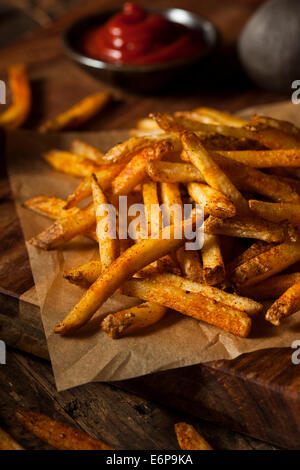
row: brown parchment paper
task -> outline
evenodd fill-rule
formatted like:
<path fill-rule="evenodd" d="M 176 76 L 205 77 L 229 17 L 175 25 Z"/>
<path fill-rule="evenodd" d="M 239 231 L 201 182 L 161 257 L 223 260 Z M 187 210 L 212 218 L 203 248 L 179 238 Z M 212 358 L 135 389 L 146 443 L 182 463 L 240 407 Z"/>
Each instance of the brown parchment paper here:
<path fill-rule="evenodd" d="M 160 371 L 220 359 L 231 359 L 241 354 L 259 349 L 278 347 L 289 347 L 294 340 L 300 337 L 300 312 L 287 319 L 279 329 L 268 324 L 262 318 L 254 321 L 251 337 L 246 339 L 237 338 L 217 328 L 184 316 L 172 311 L 158 324 L 146 329 L 137 335 L 113 341 L 99 329 L 99 323 L 104 314 L 133 305 L 138 300 L 116 294 L 108 300 L 92 320 L 73 337 L 62 337 L 53 333 L 53 328 L 75 304 L 83 293 L 82 289 L 67 282 L 62 276 L 63 270 L 74 267 L 90 260 L 97 255 L 97 245 L 79 236 L 62 249 L 56 251 L 46 252 L 27 244 L 32 269 L 45 332 L 58 391 L 93 381 L 112 381 L 126 379 Z M 22 207 L 22 203 L 27 199 L 36 195 L 53 195 L 64 198 L 77 186 L 79 180 L 54 171 L 39 157 L 42 152 L 55 147 L 66 149 L 76 134 L 44 135 L 23 131 L 16 131 L 8 134 L 6 155 L 11 184 L 26 241 L 47 227 L 51 221 Z M 110 131 L 96 133 L 80 133 L 81 138 L 105 151 L 111 146 L 127 137 L 127 132 Z M 300 108 L 295 105 L 283 103 L 263 108 L 262 112 L 293 121 L 300 124 Z"/>

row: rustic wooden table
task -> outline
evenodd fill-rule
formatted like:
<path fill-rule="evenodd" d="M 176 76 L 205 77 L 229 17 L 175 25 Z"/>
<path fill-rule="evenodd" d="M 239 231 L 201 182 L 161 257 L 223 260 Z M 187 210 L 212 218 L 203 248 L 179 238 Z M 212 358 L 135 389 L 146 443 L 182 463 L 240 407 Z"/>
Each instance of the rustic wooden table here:
<path fill-rule="evenodd" d="M 12 412 L 19 407 L 40 411 L 74 425 L 94 436 L 98 437 L 120 449 L 178 449 L 173 430 L 174 423 L 180 420 L 191 422 L 212 444 L 216 449 L 275 449 L 275 447 L 224 429 L 214 424 L 187 416 L 121 390 L 109 384 L 92 384 L 61 393 L 56 391 L 50 364 L 48 362 L 8 347 L 7 364 L 0 366 L 0 426 L 6 429 L 27 448 L 36 449 L 48 448 L 34 438 L 20 429 L 12 419 Z M 68 11 L 67 19 L 79 14 L 69 10 L 73 6 L 79 6 L 81 13 L 89 9 L 89 2 L 77 0 L 50 0 L 46 1 L 6 0 L 6 6 L 0 7 L 0 46 L 10 45 L 0 53 L 1 64 L 5 66 L 13 60 L 25 60 L 34 66 L 35 55 L 45 60 L 54 60 L 57 54 L 56 45 L 61 31 L 66 23 L 66 19 L 59 20 L 54 27 L 47 26 L 54 19 Z M 238 68 L 234 72 L 224 73 L 228 67 L 227 60 L 232 59 L 232 46 L 241 28 L 251 13 L 263 0 L 213 0 L 209 2 L 197 0 L 188 2 L 189 7 L 213 20 L 222 32 L 225 40 L 223 70 L 218 71 L 218 88 L 208 86 L 197 98 L 206 104 L 234 110 L 253 104 L 278 100 L 283 97 L 256 89 L 243 77 Z M 144 98 L 140 105 L 138 98 L 126 93 L 120 93 L 121 104 L 117 109 L 112 109 L 109 118 L 96 120 L 90 125 L 91 129 L 126 127 L 132 125 L 137 118 L 152 110 L 171 108 L 191 108 L 194 103 L 194 96 L 183 93 L 170 94 L 169 96 Z M 48 98 L 48 109 L 49 115 L 59 108 L 60 96 L 66 91 L 67 82 L 63 76 L 60 83 L 56 84 L 57 96 Z M 47 40 L 48 33 L 49 39 L 47 52 L 37 45 L 32 39 L 42 37 Z M 185 2 L 179 0 L 167 3 L 173 6 L 187 6 Z M 33 128 L 43 116 L 38 115 L 28 125 Z M 99 8 L 112 2 L 96 1 Z M 38 31 L 41 25 L 49 28 L 46 33 Z M 74 96 L 68 95 L 65 101 L 72 101 Z M 20 40 L 15 47 L 11 45 L 15 40 Z M 155 2 L 164 5 L 168 2 Z"/>

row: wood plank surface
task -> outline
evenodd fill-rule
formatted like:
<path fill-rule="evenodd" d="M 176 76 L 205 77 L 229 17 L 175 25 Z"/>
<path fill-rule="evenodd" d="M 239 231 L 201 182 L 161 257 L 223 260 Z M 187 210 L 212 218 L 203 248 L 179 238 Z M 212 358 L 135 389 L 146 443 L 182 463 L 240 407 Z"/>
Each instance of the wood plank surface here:
<path fill-rule="evenodd" d="M 291 349 L 282 349 L 248 354 L 233 361 L 224 361 L 167 372 L 116 384 L 93 384 L 58 394 L 55 390 L 50 367 L 46 362 L 10 351 L 8 366 L 0 366 L 1 390 L 1 417 L 6 427 L 19 439 L 19 431 L 10 418 L 12 409 L 18 404 L 45 412 L 77 424 L 85 430 L 121 448 L 177 448 L 171 426 L 179 414 L 153 404 L 153 400 L 220 424 L 287 448 L 300 448 L 300 387 L 298 370 L 291 362 Z M 182 6 L 198 12 L 212 20 L 223 34 L 223 46 L 203 81 L 197 86 L 182 91 L 177 83 L 166 94 L 141 96 L 104 85 L 85 73 L 66 58 L 61 45 L 61 33 L 74 18 L 91 11 L 122 3 L 102 0 L 86 2 L 77 10 L 71 11 L 60 20 L 18 43 L 0 52 L 1 78 L 5 76 L 5 67 L 16 61 L 27 62 L 33 86 L 34 109 L 25 127 L 35 128 L 45 119 L 66 108 L 90 92 L 107 88 L 113 91 L 115 100 L 106 113 L 85 126 L 84 130 L 127 128 L 134 125 L 136 119 L 154 111 L 189 109 L 199 105 L 208 105 L 233 111 L 249 106 L 283 99 L 281 95 L 256 89 L 244 76 L 237 63 L 234 51 L 234 42 L 245 21 L 261 1 L 249 0 L 242 2 L 235 0 L 217 1 L 173 1 L 171 6 Z M 0 297 L 0 336 L 13 346 L 41 357 L 48 357 L 38 311 L 18 298 L 33 285 L 29 261 L 5 175 L 2 173 L 0 200 L 0 284 L 2 293 Z M 199 430 L 218 448 L 270 448 L 269 446 L 231 433 L 217 433 L 217 427 L 197 420 Z M 146 397 L 142 399 L 124 392 L 120 388 Z M 130 407 L 141 406 L 141 413 L 133 413 Z M 166 2 L 155 0 L 152 4 L 171 5 Z M 29 439 L 29 446 L 41 446 L 35 441 Z M 23 398 L 20 390 L 28 390 Z"/>

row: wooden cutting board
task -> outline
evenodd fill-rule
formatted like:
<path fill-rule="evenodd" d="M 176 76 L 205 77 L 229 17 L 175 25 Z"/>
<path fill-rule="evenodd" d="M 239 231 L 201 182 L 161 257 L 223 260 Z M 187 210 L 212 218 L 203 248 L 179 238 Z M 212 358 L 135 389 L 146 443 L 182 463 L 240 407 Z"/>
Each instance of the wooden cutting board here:
<path fill-rule="evenodd" d="M 232 361 L 221 361 L 158 373 L 153 375 L 117 383 L 119 387 L 222 425 L 283 447 L 298 449 L 300 445 L 300 369 L 291 362 L 292 348 L 259 351 L 244 355 Z M 153 111 L 187 109 L 200 105 L 216 106 L 234 111 L 240 108 L 283 99 L 280 95 L 256 90 L 243 78 L 231 53 L 231 46 L 241 27 L 253 9 L 260 2 L 250 0 L 243 5 L 237 0 L 223 1 L 199 2 L 190 0 L 183 5 L 212 19 L 223 33 L 225 47 L 221 56 L 209 72 L 213 86 L 205 82 L 191 93 L 175 88 L 171 93 L 160 96 L 139 96 L 118 90 L 112 90 L 116 98 L 115 102 L 104 114 L 86 126 L 85 130 L 124 128 L 134 125 L 135 120 Z M 1 158 L 0 207 L 0 338 L 10 345 L 47 359 L 48 354 L 38 308 L 31 303 L 30 290 L 34 288 L 30 266 L 24 241 Z M 44 119 L 71 105 L 78 99 L 93 91 L 110 88 L 85 74 L 65 58 L 60 43 L 60 33 L 71 20 L 81 14 L 99 7 L 99 1 L 88 2 L 79 10 L 71 13 L 57 23 L 32 37 L 1 52 L 0 59 L 2 68 L 13 62 L 19 61 L 28 63 L 33 86 L 34 108 L 26 127 L 34 128 Z M 102 0 L 101 7 L 117 3 Z M 182 2 L 172 2 L 180 6 Z"/>

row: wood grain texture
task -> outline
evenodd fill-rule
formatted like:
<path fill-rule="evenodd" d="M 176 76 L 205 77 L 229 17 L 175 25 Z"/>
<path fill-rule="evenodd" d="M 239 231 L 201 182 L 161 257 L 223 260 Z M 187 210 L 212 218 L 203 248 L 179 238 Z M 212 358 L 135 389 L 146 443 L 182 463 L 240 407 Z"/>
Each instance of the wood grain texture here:
<path fill-rule="evenodd" d="M 11 419 L 11 410 L 21 405 L 67 421 L 120 448 L 177 448 L 172 428 L 174 420 L 183 420 L 178 413 L 156 406 L 153 401 L 160 402 L 206 420 L 217 422 L 230 428 L 288 448 L 300 448 L 300 397 L 298 368 L 291 364 L 291 349 L 252 353 L 230 361 L 224 361 L 161 373 L 116 384 L 92 384 L 62 393 L 56 393 L 49 363 L 10 351 L 8 366 L 0 366 L 0 415 L 5 427 L 25 446 L 41 448 L 40 443 L 27 435 L 23 437 Z M 182 6 L 198 12 L 212 20 L 223 34 L 223 46 L 208 70 L 203 71 L 204 80 L 183 91 L 177 83 L 166 93 L 160 96 L 140 96 L 110 87 L 95 80 L 69 61 L 63 53 L 60 36 L 65 27 L 78 16 L 98 9 L 120 5 L 120 1 L 95 0 L 85 3 L 77 10 L 71 11 L 63 18 L 19 43 L 0 52 L 1 78 L 5 77 L 5 68 L 13 62 L 27 62 L 33 86 L 34 106 L 26 127 L 35 128 L 47 118 L 63 110 L 89 93 L 100 90 L 111 89 L 116 99 L 106 112 L 85 126 L 84 130 L 126 128 L 133 125 L 137 119 L 154 111 L 189 109 L 199 105 L 216 107 L 233 111 L 252 105 L 281 100 L 282 96 L 253 88 L 240 69 L 234 53 L 234 41 L 248 17 L 262 1 L 248 0 L 173 1 L 171 6 Z M 0 195 L 0 284 L 2 293 L 0 297 L 0 335 L 8 344 L 41 357 L 47 357 L 47 350 L 37 309 L 17 299 L 33 285 L 28 257 L 5 176 L 2 172 Z M 185 417 L 190 422 L 197 423 L 198 429 L 215 448 L 271 448 L 267 445 L 222 430 L 219 434 L 216 426 Z M 155 0 L 150 4 L 169 5 L 167 1 Z M 145 398 L 125 393 L 120 389 L 128 390 Z"/>

